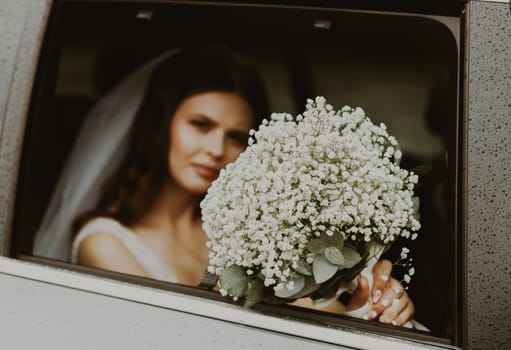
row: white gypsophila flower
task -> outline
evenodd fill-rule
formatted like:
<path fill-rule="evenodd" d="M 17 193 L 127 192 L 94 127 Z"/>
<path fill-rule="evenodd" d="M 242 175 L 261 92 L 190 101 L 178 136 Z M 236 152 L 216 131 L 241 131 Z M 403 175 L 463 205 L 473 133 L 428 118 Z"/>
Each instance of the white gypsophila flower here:
<path fill-rule="evenodd" d="M 400 259 L 403 260 L 404 260 L 408 257 L 408 253 L 410 252 L 408 248 L 406 247 L 402 247 L 400 255 Z"/>
<path fill-rule="evenodd" d="M 398 166 L 401 156 L 396 139 L 389 135 L 384 124 L 374 125 L 361 108 L 344 107 L 337 112 L 321 97 L 307 101 L 305 113 L 296 117 L 283 113 L 275 113 L 256 130 L 250 130 L 249 145 L 236 161 L 228 165 L 213 183 L 201 204 L 203 228 L 210 240 L 210 271 L 220 274 L 222 270 L 231 265 L 241 266 L 250 274 L 260 274 L 264 279 L 264 286 L 273 286 L 275 290 L 291 286 L 297 261 L 302 258 L 310 264 L 313 259 L 306 250 L 307 241 L 324 233 L 329 236 L 338 233 L 356 243 L 377 239 L 386 244 L 395 241 L 398 237 L 415 238 L 420 224 L 414 217 L 413 189 L 418 180 L 416 175 Z"/>

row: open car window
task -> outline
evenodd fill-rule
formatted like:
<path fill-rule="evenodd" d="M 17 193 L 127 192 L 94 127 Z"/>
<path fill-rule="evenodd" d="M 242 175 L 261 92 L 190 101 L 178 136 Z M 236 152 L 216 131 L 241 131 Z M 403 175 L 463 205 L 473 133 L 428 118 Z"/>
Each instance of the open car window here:
<path fill-rule="evenodd" d="M 431 14 L 392 6 L 388 8 L 329 8 L 285 5 L 231 4 L 224 2 L 136 2 L 64 1 L 55 5 L 38 68 L 38 75 L 23 145 L 23 153 L 10 255 L 98 275 L 153 286 L 233 304 L 232 300 L 209 290 L 75 265 L 66 257 L 34 253 L 34 242 L 81 129 L 95 105 L 127 76 L 146 62 L 188 45 L 210 43 L 226 45 L 245 59 L 260 72 L 268 95 L 268 112 L 284 112 L 296 115 L 303 112 L 307 99 L 322 96 L 338 110 L 347 105 L 362 108 L 375 123 L 384 123 L 399 142 L 402 153 L 401 167 L 418 173 L 420 179 L 416 189 L 420 204 L 419 210 L 421 226 L 417 240 L 406 244 L 413 253 L 415 275 L 408 292 L 415 305 L 415 319 L 425 325 L 430 331 L 413 330 L 354 319 L 349 316 L 286 305 L 278 306 L 262 303 L 254 307 L 266 313 L 312 321 L 322 325 L 342 325 L 440 345 L 458 345 L 461 323 L 456 289 L 458 284 L 460 224 L 457 209 L 459 204 L 460 150 L 459 127 L 460 83 L 462 7 L 456 2 L 439 11 L 431 10 Z M 383 256 L 393 261 L 398 260 L 401 249 L 399 240 Z M 402 280 L 409 270 L 396 268 L 396 278 Z"/>

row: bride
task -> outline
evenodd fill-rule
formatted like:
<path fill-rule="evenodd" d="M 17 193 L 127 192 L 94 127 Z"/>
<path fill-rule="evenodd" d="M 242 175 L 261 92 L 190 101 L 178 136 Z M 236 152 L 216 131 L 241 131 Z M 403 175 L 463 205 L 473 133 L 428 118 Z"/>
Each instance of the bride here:
<path fill-rule="evenodd" d="M 188 285 L 199 285 L 208 265 L 207 237 L 202 229 L 199 204 L 208 188 L 225 166 L 236 159 L 246 146 L 249 130 L 258 126 L 267 109 L 267 103 L 262 81 L 254 70 L 226 48 L 211 45 L 197 48 L 187 48 L 161 56 L 130 75 L 100 102 L 86 119 L 35 240 L 34 254 L 66 260 L 70 254 L 72 263 Z M 413 316 L 414 306 L 401 284 L 389 275 L 393 266 L 386 260 L 380 260 L 374 268 L 374 284 L 371 291 L 364 276 L 358 278 L 358 288 L 347 304 L 333 303 L 324 310 L 332 312 L 343 312 L 359 308 L 372 298 L 373 304 L 363 317 L 368 320 L 377 318 L 384 323 L 402 325 Z M 312 306 L 309 299 L 296 302 L 301 306 Z"/>

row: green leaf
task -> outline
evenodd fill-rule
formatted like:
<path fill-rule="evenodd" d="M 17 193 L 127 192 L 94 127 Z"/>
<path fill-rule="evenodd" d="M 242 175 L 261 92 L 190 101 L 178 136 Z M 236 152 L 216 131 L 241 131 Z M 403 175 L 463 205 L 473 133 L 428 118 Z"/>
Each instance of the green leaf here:
<path fill-rule="evenodd" d="M 306 262 L 305 260 L 301 259 L 297 262 L 297 265 L 295 269 L 297 272 L 303 275 L 310 276 L 312 276 L 312 269 L 311 265 Z"/>
<path fill-rule="evenodd" d="M 307 297 L 309 296 L 317 290 L 321 285 L 317 284 L 312 276 L 307 276 L 303 279 L 305 280 L 305 284 L 301 291 L 297 294 L 291 296 L 291 298 L 298 298 Z"/>
<path fill-rule="evenodd" d="M 362 258 L 360 254 L 352 247 L 348 245 L 347 245 L 342 249 L 342 253 L 344 257 L 344 263 L 343 268 L 350 268 L 360 262 Z"/>
<path fill-rule="evenodd" d="M 335 265 L 340 266 L 344 265 L 345 261 L 343 254 L 338 248 L 334 247 L 329 247 L 325 249 L 324 254 L 327 260 L 331 263 Z"/>
<path fill-rule="evenodd" d="M 307 242 L 306 247 L 309 251 L 313 253 L 318 254 L 323 252 L 325 248 L 325 244 L 323 240 L 319 238 L 315 238 Z"/>
<path fill-rule="evenodd" d="M 416 220 L 420 220 L 420 213 L 419 209 L 420 205 L 420 199 L 418 196 L 414 196 L 412 197 L 413 205 L 413 215 Z"/>
<path fill-rule="evenodd" d="M 313 276 L 316 283 L 322 283 L 326 281 L 330 278 L 337 272 L 338 266 L 333 264 L 329 262 L 323 254 L 319 254 L 314 257 L 313 264 Z"/>
<path fill-rule="evenodd" d="M 222 288 L 226 290 L 230 295 L 239 297 L 243 296 L 248 286 L 248 279 L 244 269 L 241 266 L 231 265 L 222 271 L 219 281 Z"/>
<path fill-rule="evenodd" d="M 431 173 L 432 169 L 432 165 L 426 164 L 422 164 L 424 165 L 419 165 L 412 169 L 412 171 L 416 174 L 420 176 L 425 176 Z"/>
<path fill-rule="evenodd" d="M 291 279 L 294 283 L 293 288 L 289 289 L 290 288 L 285 287 L 275 292 L 275 296 L 279 297 L 280 298 L 288 298 L 300 292 L 303 288 L 305 284 L 305 280 L 303 276 L 299 275 L 297 278 Z"/>
<path fill-rule="evenodd" d="M 340 250 L 343 248 L 344 244 L 344 239 L 343 237 L 340 233 L 336 232 L 331 236 L 329 236 L 325 234 L 322 234 L 320 238 L 324 243 L 326 247 L 335 247 L 339 249 Z"/>
<path fill-rule="evenodd" d="M 259 278 L 255 278 L 248 281 L 248 287 L 246 292 L 246 296 L 244 304 L 244 307 L 250 307 L 259 302 L 263 300 L 264 294 L 264 283 Z"/>

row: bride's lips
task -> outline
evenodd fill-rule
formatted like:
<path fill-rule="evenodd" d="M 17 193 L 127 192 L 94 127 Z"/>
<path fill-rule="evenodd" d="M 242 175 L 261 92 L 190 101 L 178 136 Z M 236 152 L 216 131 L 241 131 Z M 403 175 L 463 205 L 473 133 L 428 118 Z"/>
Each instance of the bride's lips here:
<path fill-rule="evenodd" d="M 215 179 L 219 174 L 220 170 L 214 167 L 207 166 L 199 164 L 194 164 L 193 167 L 195 169 L 196 173 L 202 177 L 209 179 Z"/>

